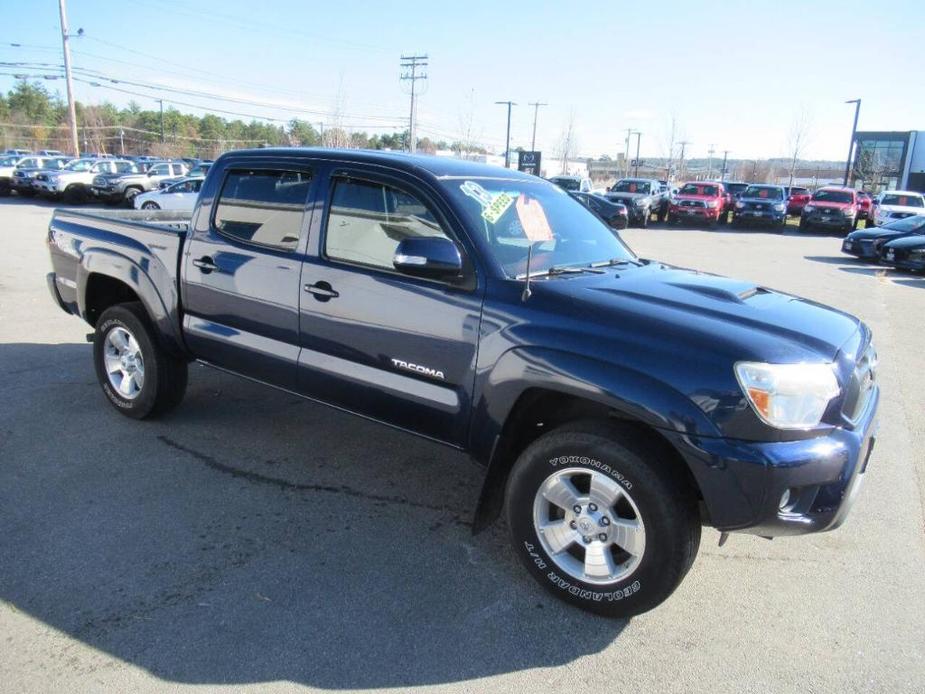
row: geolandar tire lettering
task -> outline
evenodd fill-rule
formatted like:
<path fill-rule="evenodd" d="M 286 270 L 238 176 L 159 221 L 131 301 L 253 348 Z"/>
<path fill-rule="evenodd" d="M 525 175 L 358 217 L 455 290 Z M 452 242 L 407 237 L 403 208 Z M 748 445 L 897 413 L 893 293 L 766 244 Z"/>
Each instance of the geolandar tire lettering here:
<path fill-rule="evenodd" d="M 587 610 L 610 617 L 630 617 L 656 607 L 675 590 L 691 566 L 699 546 L 700 525 L 695 494 L 666 452 L 656 443 L 641 439 L 630 427 L 606 422 L 587 421 L 566 425 L 548 433 L 533 442 L 516 461 L 508 480 L 506 510 L 513 543 L 523 564 L 540 585 L 560 599 Z"/>

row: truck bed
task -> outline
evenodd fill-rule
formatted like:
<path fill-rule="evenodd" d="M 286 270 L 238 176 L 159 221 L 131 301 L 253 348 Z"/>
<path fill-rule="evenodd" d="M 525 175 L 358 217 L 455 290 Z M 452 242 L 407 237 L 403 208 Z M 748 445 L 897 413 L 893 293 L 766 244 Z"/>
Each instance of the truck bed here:
<path fill-rule="evenodd" d="M 106 274 L 119 278 L 135 291 L 157 321 L 175 322 L 179 303 L 178 280 L 179 258 L 184 238 L 190 227 L 190 216 L 185 212 L 154 210 L 82 210 L 63 208 L 55 210 L 49 227 L 48 240 L 53 272 L 48 280 L 63 309 L 92 321 L 92 316 L 83 315 L 83 307 L 78 305 L 78 296 L 85 296 L 84 285 L 94 272 L 106 269 Z"/>

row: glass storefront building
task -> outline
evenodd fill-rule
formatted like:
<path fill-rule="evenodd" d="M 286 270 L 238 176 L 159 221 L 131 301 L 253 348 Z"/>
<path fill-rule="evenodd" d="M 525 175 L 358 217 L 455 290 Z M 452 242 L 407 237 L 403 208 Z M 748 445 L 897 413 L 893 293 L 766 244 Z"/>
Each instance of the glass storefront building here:
<path fill-rule="evenodd" d="M 855 135 L 850 185 L 876 193 L 883 190 L 914 190 L 925 191 L 925 131 L 859 131 Z"/>

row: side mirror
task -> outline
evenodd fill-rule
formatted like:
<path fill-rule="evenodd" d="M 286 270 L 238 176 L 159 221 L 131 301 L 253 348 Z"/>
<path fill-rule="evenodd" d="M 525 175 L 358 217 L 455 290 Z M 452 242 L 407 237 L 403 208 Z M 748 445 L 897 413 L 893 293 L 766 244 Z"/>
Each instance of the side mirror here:
<path fill-rule="evenodd" d="M 458 248 L 454 242 L 444 237 L 407 237 L 400 242 L 393 257 L 393 264 L 396 270 L 412 276 L 438 279 L 446 279 L 460 276 L 462 272 L 462 259 Z"/>

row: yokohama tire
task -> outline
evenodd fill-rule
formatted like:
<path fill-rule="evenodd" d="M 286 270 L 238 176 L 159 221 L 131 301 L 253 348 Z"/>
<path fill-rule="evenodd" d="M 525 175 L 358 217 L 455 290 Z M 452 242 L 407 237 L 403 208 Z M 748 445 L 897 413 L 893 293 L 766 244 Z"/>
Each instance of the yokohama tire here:
<path fill-rule="evenodd" d="M 187 363 L 167 353 L 160 345 L 143 306 L 138 301 L 114 306 L 106 310 L 97 321 L 94 342 L 94 363 L 98 380 L 107 399 L 123 415 L 138 419 L 163 414 L 177 406 L 183 398 L 187 383 Z M 106 364 L 118 360 L 118 355 L 111 342 L 111 336 L 117 333 L 133 338 L 141 358 L 137 360 L 142 365 L 143 382 L 140 388 L 126 388 L 132 391 L 127 397 L 112 383 L 120 376 L 111 376 Z"/>
<path fill-rule="evenodd" d="M 604 616 L 627 618 L 653 609 L 673 593 L 692 565 L 698 551 L 701 532 L 696 497 L 661 449 L 639 440 L 638 432 L 618 425 L 588 421 L 565 425 L 538 438 L 521 454 L 510 474 L 506 494 L 506 511 L 514 550 L 534 578 L 556 597 L 581 608 Z M 643 549 L 624 554 L 622 546 L 631 547 L 627 542 L 611 545 L 611 564 L 618 570 L 598 580 L 577 577 L 573 563 L 587 567 L 587 537 L 552 555 L 544 545 L 553 534 L 547 525 L 542 540 L 537 525 L 537 506 L 544 508 L 551 479 L 573 474 L 574 488 L 582 497 L 574 508 L 597 509 L 592 502 L 595 494 L 579 485 L 586 474 L 591 485 L 596 478 L 632 501 L 631 521 L 616 519 L 609 526 L 616 533 L 619 523 L 641 523 Z M 568 522 L 568 515 L 548 523 Z M 629 568 L 621 563 L 629 555 Z"/>

